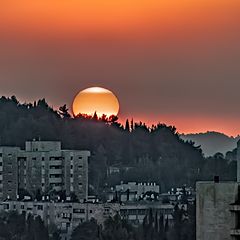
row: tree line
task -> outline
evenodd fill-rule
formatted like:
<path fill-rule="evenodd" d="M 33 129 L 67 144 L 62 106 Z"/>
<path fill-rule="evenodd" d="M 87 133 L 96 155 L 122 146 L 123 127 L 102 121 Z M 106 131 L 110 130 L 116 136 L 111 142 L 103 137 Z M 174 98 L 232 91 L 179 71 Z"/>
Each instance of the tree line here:
<path fill-rule="evenodd" d="M 43 221 L 40 216 L 34 217 L 30 213 L 27 217 L 25 213 L 19 214 L 15 211 L 11 211 L 9 212 L 1 212 L 0 215 L 0 239 L 3 240 L 60 240 L 60 233 L 56 227 L 55 225 L 45 226 Z"/>
<path fill-rule="evenodd" d="M 168 126 L 162 123 L 148 127 L 145 123 L 127 119 L 125 124 L 119 123 L 116 116 L 112 116 L 108 118 L 105 115 L 97 117 L 97 113 L 92 116 L 80 115 L 72 117 L 66 105 L 62 106 L 57 110 L 49 106 L 45 99 L 41 99 L 32 103 L 20 103 L 15 96 L 0 98 L 0 145 L 19 146 L 23 148 L 26 140 L 39 139 L 44 140 L 61 141 L 64 149 L 86 149 L 91 151 L 89 176 L 90 186 L 90 193 L 100 195 L 104 192 L 104 188 L 113 186 L 121 181 L 155 182 L 161 186 L 161 191 L 165 191 L 170 188 L 185 185 L 194 186 L 197 180 L 212 180 L 214 175 L 219 175 L 221 180 L 234 180 L 236 176 L 235 172 L 236 160 L 228 160 L 234 158 L 234 153 L 228 153 L 227 157 L 218 154 L 205 159 L 200 146 L 196 146 L 194 142 L 182 140 L 174 126 Z M 112 166 L 118 166 L 120 171 L 117 173 L 108 174 L 108 169 Z"/>

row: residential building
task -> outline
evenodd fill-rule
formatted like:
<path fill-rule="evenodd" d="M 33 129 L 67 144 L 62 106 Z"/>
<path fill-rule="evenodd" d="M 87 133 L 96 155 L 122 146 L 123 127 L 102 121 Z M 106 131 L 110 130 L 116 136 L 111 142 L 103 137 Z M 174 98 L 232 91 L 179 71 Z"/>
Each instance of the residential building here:
<path fill-rule="evenodd" d="M 52 192 L 65 191 L 67 196 L 74 192 L 80 201 L 87 200 L 88 192 L 88 159 L 90 156 L 90 151 L 70 150 L 65 150 L 61 149 L 61 142 L 45 141 L 31 141 L 25 143 L 25 151 L 17 147 L 6 147 L 4 146 L 0 147 L 0 200 L 9 199 L 16 200 L 21 191 L 22 190 L 26 190 L 34 197 L 39 190 L 42 193 L 50 194 Z"/>
<path fill-rule="evenodd" d="M 160 186 L 155 183 L 142 183 L 131 182 L 124 184 L 123 182 L 119 185 L 117 185 L 108 192 L 108 201 L 118 201 L 122 202 L 131 201 L 136 201 L 140 199 L 151 198 L 151 196 L 153 200 L 156 199 L 157 195 L 159 195 L 160 191 Z"/>
<path fill-rule="evenodd" d="M 237 161 L 237 182 L 223 182 L 219 181 L 219 177 L 215 177 L 213 182 L 198 182 L 196 185 L 196 222 L 197 240 L 210 240 L 214 239 L 221 240 L 228 240 L 230 239 L 235 240 L 240 239 L 240 140 L 237 147 L 238 148 Z"/>
<path fill-rule="evenodd" d="M 40 216 L 43 220 L 46 225 L 55 225 L 60 231 L 62 240 L 70 239 L 72 231 L 81 223 L 89 220 L 93 218 L 96 219 L 99 224 L 103 224 L 106 219 L 111 216 L 113 217 L 116 213 L 120 211 L 120 204 L 104 203 L 100 204 L 84 203 L 60 202 L 41 202 L 31 201 L 27 202 L 19 201 L 6 201 L 4 202 L 0 202 L 0 211 L 16 211 L 20 214 L 25 213 L 27 218 L 28 214 L 35 216 Z"/>
<path fill-rule="evenodd" d="M 144 218 L 148 213 L 151 208 L 155 216 L 157 211 L 159 219 L 162 214 L 166 222 L 167 220 L 170 227 L 173 223 L 173 217 L 174 205 L 168 204 L 162 204 L 158 202 L 152 203 L 140 202 L 123 204 L 117 203 L 87 203 L 59 202 L 39 201 L 41 202 L 33 201 L 4 201 L 0 203 L 0 211 L 16 211 L 20 214 L 25 213 L 27 218 L 28 214 L 35 216 L 40 216 L 43 220 L 46 225 L 54 224 L 60 231 L 62 240 L 66 240 L 70 239 L 72 231 L 81 223 L 87 221 L 91 220 L 93 217 L 99 224 L 103 225 L 105 220 L 110 217 L 112 217 L 118 213 L 119 213 L 122 218 L 127 220 L 133 224 L 136 225 L 142 224 Z"/>

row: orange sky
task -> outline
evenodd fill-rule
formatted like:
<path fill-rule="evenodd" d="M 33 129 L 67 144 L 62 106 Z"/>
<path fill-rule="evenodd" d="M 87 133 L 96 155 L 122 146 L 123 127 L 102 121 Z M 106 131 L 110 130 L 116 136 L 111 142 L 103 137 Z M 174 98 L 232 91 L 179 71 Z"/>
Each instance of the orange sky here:
<path fill-rule="evenodd" d="M 5 23 L 0 26 L 8 32 L 11 27 L 17 32 L 40 35 L 42 32 L 50 35 L 59 34 L 64 35 L 67 33 L 80 33 L 84 32 L 93 33 L 105 32 L 108 34 L 116 34 L 118 35 L 136 33 L 144 35 L 156 26 L 162 27 L 162 31 L 176 30 L 181 25 L 185 24 L 189 27 L 195 28 L 203 26 L 207 29 L 214 24 L 214 28 L 219 27 L 219 31 L 230 26 L 227 24 L 235 21 L 239 12 L 240 2 L 237 0 L 173 0 L 130 0 L 113 1 L 111 0 L 51 0 L 26 0 L 16 1 L 9 0 L 1 3 L 0 16 L 1 22 Z"/>
<path fill-rule="evenodd" d="M 66 103 L 70 106 L 73 98 L 80 90 L 92 86 L 101 86 L 111 90 L 118 96 L 121 107 L 120 115 L 121 119 L 133 116 L 136 120 L 141 119 L 149 123 L 161 121 L 176 125 L 180 132 L 197 132 L 209 130 L 221 131 L 231 135 L 240 134 L 240 126 L 238 122 L 240 115 L 237 111 L 240 82 L 239 64 L 240 60 L 240 0 L 234 0 L 86 0 L 2 0 L 0 11 L 0 73 L 1 95 L 16 95 L 21 99 L 28 100 L 45 97 L 56 106 Z"/>

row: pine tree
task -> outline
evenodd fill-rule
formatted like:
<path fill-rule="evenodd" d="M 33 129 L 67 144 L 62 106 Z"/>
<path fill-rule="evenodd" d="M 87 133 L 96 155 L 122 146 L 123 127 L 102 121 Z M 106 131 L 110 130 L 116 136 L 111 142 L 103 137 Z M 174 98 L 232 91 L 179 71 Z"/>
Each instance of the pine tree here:
<path fill-rule="evenodd" d="M 68 118 L 71 117 L 71 116 L 68 111 L 69 110 L 66 105 L 65 103 L 64 105 L 59 107 L 59 111 L 58 111 L 60 115 L 64 118 Z"/>
<path fill-rule="evenodd" d="M 158 223 L 158 214 L 156 210 L 155 217 L 154 227 L 155 229 L 155 233 L 158 233 L 159 228 Z"/>
<path fill-rule="evenodd" d="M 128 132 L 130 132 L 130 128 L 129 121 L 127 118 L 125 125 L 125 130 Z"/>

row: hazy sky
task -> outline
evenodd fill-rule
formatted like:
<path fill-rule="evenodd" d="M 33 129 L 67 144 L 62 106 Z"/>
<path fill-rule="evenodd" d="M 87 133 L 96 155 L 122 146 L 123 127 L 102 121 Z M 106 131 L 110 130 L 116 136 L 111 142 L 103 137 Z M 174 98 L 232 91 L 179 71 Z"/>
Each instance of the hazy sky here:
<path fill-rule="evenodd" d="M 118 96 L 121 106 L 120 118 L 124 119 L 128 117 L 145 121 L 149 123 L 160 121 L 176 125 L 179 132 L 197 132 L 209 130 L 214 130 L 233 135 L 240 133 L 240 22 L 240 0 L 234 0 L 86 0 L 1 0 L 0 15 L 0 94 L 8 96 L 13 94 L 23 101 L 30 101 L 45 97 L 51 105 L 57 106 L 67 103 L 70 107 L 74 96 L 80 90 L 92 86 L 102 86 L 111 90 Z"/>

